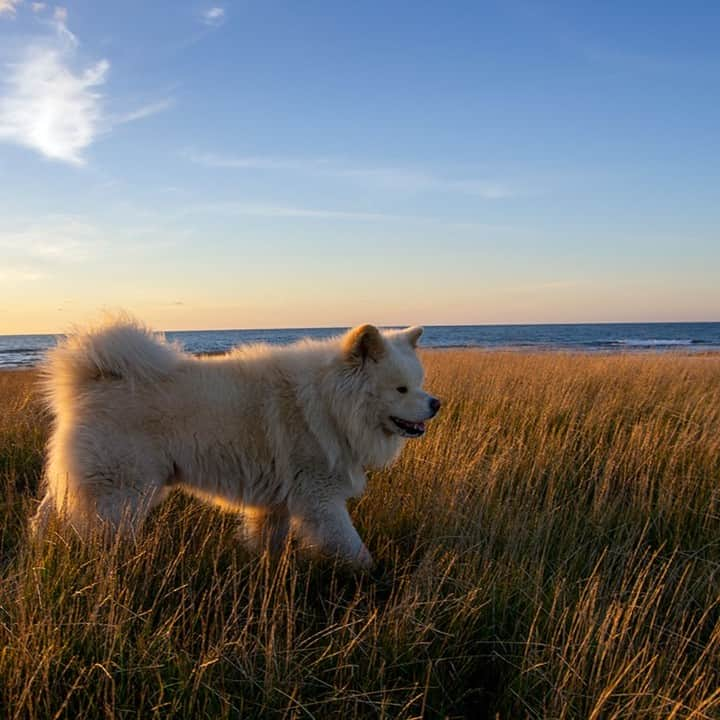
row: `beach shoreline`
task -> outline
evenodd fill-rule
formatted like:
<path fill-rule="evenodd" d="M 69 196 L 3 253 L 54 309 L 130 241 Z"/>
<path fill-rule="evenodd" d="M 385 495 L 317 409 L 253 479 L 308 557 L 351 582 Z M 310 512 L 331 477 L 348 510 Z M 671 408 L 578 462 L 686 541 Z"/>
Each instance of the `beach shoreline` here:
<path fill-rule="evenodd" d="M 720 359 L 720 348 L 714 349 L 690 350 L 686 348 L 658 349 L 649 348 L 603 349 L 556 348 L 552 347 L 518 347 L 514 346 L 500 347 L 460 346 L 422 347 L 418 348 L 421 353 L 476 353 L 482 355 L 557 356 L 576 356 L 580 358 L 621 357 L 631 357 L 646 358 L 669 357 L 696 359 Z M 41 366 L 41 362 L 33 364 L 0 366 L 0 373 L 15 372 L 37 372 Z M 219 357 L 225 355 L 229 355 L 231 351 L 217 351 L 186 353 L 196 358 L 211 357 Z"/>

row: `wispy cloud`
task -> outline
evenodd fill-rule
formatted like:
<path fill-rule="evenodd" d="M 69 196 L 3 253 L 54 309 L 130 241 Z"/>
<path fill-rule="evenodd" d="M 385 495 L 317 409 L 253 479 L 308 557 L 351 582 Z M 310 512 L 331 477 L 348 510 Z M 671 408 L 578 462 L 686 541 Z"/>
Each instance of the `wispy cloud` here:
<path fill-rule="evenodd" d="M 0 282 L 11 284 L 17 284 L 37 281 L 46 277 L 45 273 L 40 272 L 24 267 L 5 267 L 0 269 Z"/>
<path fill-rule="evenodd" d="M 67 272 L 67 266 L 87 261 L 104 246 L 104 234 L 94 225 L 81 217 L 51 215 L 40 220 L 5 223 L 0 228 L 0 253 L 4 259 L 0 270 L 0 282 L 8 286 L 20 286 L 50 277 L 57 272 Z"/>
<path fill-rule="evenodd" d="M 7 65 L 0 87 L 0 140 L 29 148 L 48 158 L 78 165 L 84 164 L 83 152 L 101 135 L 110 131 L 114 124 L 131 122 L 159 112 L 170 106 L 171 101 L 166 99 L 116 117 L 107 115 L 103 96 L 100 91 L 107 81 L 110 65 L 108 59 L 82 64 L 77 59 L 78 40 L 67 27 L 67 9 L 57 6 L 54 10 L 52 25 L 56 34 L 39 38 Z"/>
<path fill-rule="evenodd" d="M 460 180 L 446 177 L 424 171 L 390 167 L 364 169 L 341 169 L 333 172 L 337 177 L 356 178 L 389 188 L 413 192 L 442 191 L 474 195 L 487 199 L 500 199 L 510 197 L 515 194 L 512 190 L 502 183 L 480 180 Z"/>
<path fill-rule="evenodd" d="M 0 248 L 4 257 L 17 264 L 27 264 L 40 262 L 55 263 L 72 263 L 85 261 L 102 242 L 102 235 L 96 226 L 80 218 L 69 216 L 50 216 L 42 221 L 27 223 L 5 230 L 0 229 Z"/>
<path fill-rule="evenodd" d="M 192 150 L 186 150 L 181 153 L 185 158 L 196 164 L 212 168 L 281 170 L 316 171 L 320 169 L 320 165 L 318 161 L 287 158 L 280 158 L 261 156 L 231 156 L 208 152 L 196 152 Z"/>
<path fill-rule="evenodd" d="M 119 115 L 112 117 L 113 124 L 122 124 L 135 121 L 146 118 L 164 111 L 168 109 L 174 105 L 174 98 L 166 98 L 159 101 L 148 104 L 140 107 L 135 110 Z"/>
<path fill-rule="evenodd" d="M 45 10 L 47 6 L 47 4 L 43 2 L 32 2 L 31 6 L 33 13 L 39 13 Z"/>
<path fill-rule="evenodd" d="M 538 283 L 532 283 L 524 285 L 515 285 L 497 289 L 501 292 L 517 295 L 530 294 L 561 293 L 577 289 L 581 283 L 575 279 L 567 279 L 563 280 L 555 280 Z"/>
<path fill-rule="evenodd" d="M 24 0 L 0 0 L 0 15 L 6 15 L 15 16 L 17 11 L 16 9 Z"/>
<path fill-rule="evenodd" d="M 288 218 L 312 221 L 339 220 L 365 222 L 395 223 L 440 226 L 446 229 L 463 230 L 478 232 L 510 232 L 517 229 L 511 226 L 476 222 L 457 223 L 449 221 L 445 218 L 425 215 L 402 214 L 348 210 L 344 209 L 301 207 L 288 205 L 266 204 L 258 204 L 228 201 L 211 202 L 190 204 L 175 216 L 175 220 L 192 215 L 208 213 L 218 215 L 240 216 L 279 219 Z"/>
<path fill-rule="evenodd" d="M 185 210 L 185 214 L 202 213 L 219 213 L 242 216 L 249 216 L 275 218 L 337 219 L 369 221 L 401 219 L 409 219 L 411 217 L 388 214 L 325 209 L 306 208 L 287 206 L 250 204 L 230 202 L 211 202 L 193 205 Z"/>
<path fill-rule="evenodd" d="M 225 10 L 221 7 L 213 7 L 206 10 L 202 13 L 202 20 L 204 24 L 211 26 L 219 26 L 225 21 Z"/>
<path fill-rule="evenodd" d="M 326 158 L 296 158 L 261 156 L 236 156 L 187 150 L 182 153 L 190 162 L 211 168 L 247 169 L 294 172 L 317 176 L 325 176 L 350 180 L 358 180 L 364 183 L 389 189 L 415 193 L 432 191 L 439 192 L 451 192 L 473 195 L 490 200 L 507 198 L 516 195 L 515 191 L 503 183 L 494 181 L 458 179 L 445 177 L 419 169 L 392 167 L 351 167 L 343 166 Z"/>
<path fill-rule="evenodd" d="M 665 75 L 669 73 L 698 72 L 707 69 L 707 65 L 697 58 L 689 55 L 673 55 L 646 53 L 616 48 L 595 46 L 583 49 L 583 53 L 587 61 L 596 66 L 608 71 L 647 75 Z"/>

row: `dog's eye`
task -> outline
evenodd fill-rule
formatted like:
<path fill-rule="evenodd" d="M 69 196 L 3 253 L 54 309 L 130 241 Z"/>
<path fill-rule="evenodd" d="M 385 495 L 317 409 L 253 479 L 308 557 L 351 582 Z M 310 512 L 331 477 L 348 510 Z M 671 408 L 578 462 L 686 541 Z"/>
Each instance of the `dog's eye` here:
<path fill-rule="evenodd" d="M 406 386 L 400 386 L 395 389 L 400 393 L 403 394 L 407 393 L 408 389 Z"/>

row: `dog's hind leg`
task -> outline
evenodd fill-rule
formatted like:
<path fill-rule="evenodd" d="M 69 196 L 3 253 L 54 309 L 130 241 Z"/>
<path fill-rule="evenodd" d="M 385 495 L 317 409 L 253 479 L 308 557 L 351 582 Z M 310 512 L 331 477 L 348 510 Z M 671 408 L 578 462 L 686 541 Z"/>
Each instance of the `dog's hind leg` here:
<path fill-rule="evenodd" d="M 140 489 L 124 486 L 107 488 L 101 491 L 97 488 L 93 488 L 93 496 L 86 513 L 84 519 L 92 518 L 92 522 L 103 527 L 112 534 L 134 537 L 142 525 L 150 511 L 164 501 L 170 493 L 170 488 L 162 485 L 154 485 Z"/>
<path fill-rule="evenodd" d="M 151 510 L 165 500 L 172 490 L 172 486 L 159 476 L 156 480 L 132 482 L 127 475 L 120 480 L 114 476 L 105 476 L 97 472 L 69 479 L 67 497 L 60 507 L 56 507 L 55 500 L 49 494 L 45 496 L 36 514 L 38 529 L 52 511 L 57 511 L 59 517 L 82 536 L 87 537 L 98 529 L 109 538 L 115 535 L 134 537 Z"/>

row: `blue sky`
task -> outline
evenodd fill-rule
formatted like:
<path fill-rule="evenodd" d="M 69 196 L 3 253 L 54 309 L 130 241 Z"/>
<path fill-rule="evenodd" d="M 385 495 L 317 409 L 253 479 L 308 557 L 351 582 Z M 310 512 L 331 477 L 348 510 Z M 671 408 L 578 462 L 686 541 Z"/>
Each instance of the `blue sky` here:
<path fill-rule="evenodd" d="M 160 329 L 347 325 L 367 321 L 385 324 L 690 320 L 720 320 L 720 104 L 716 87 L 720 69 L 720 4 L 707 2 L 474 2 L 470 3 L 80 2 L 61 5 L 0 0 L 0 333 L 56 331 L 92 317 L 102 308 L 127 308 Z"/>

